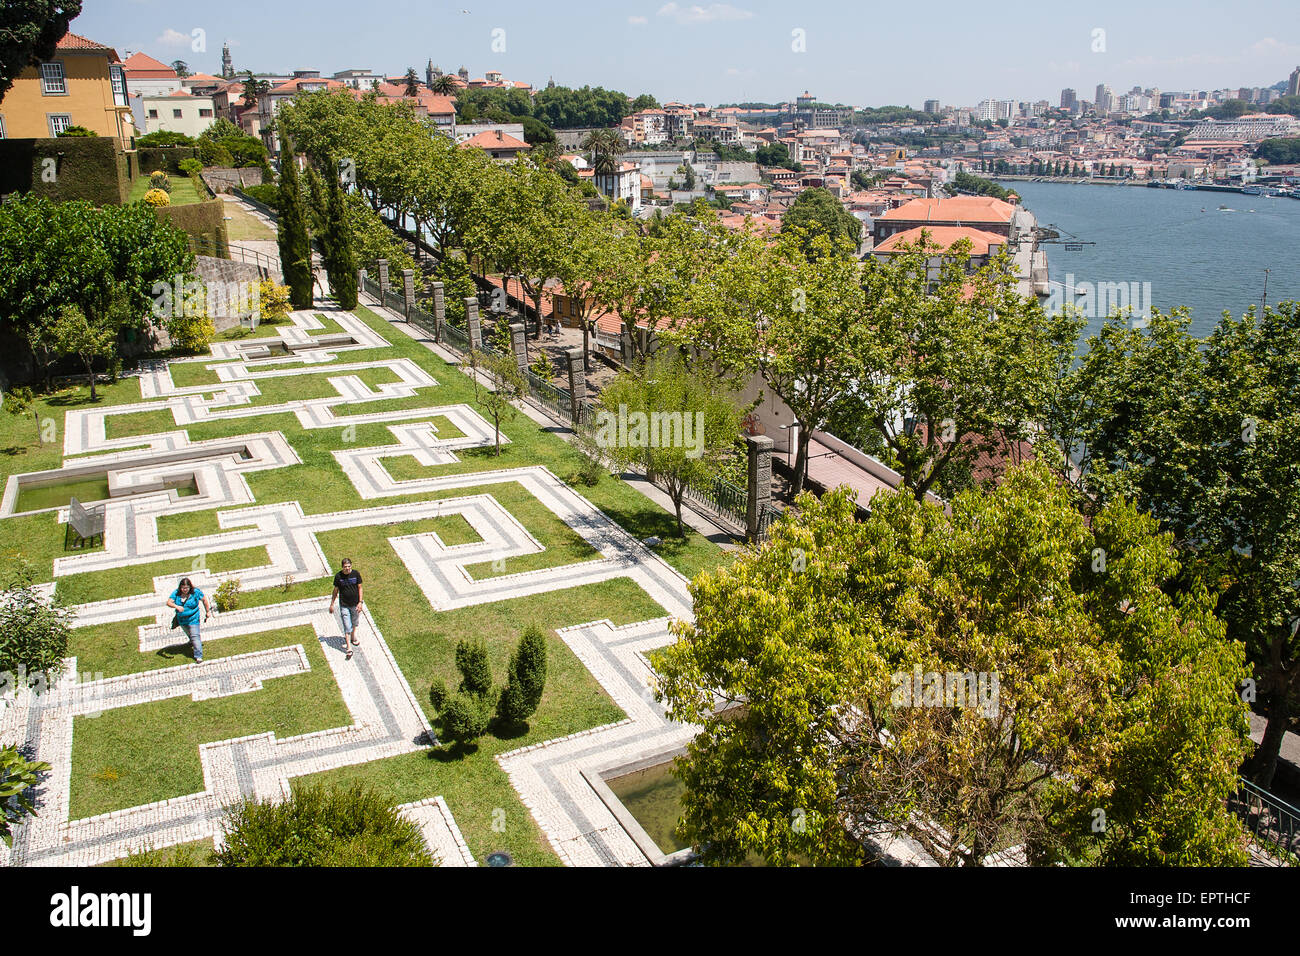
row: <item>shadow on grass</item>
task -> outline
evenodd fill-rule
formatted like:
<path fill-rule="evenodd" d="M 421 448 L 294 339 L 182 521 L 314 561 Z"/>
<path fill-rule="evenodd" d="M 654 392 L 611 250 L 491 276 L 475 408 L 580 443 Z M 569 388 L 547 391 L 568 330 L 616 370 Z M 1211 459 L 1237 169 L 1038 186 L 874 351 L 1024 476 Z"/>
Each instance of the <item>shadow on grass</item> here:
<path fill-rule="evenodd" d="M 184 641 L 161 648 L 156 652 L 156 656 L 169 660 L 179 657 L 191 657 L 191 645 L 188 639 L 182 640 Z"/>

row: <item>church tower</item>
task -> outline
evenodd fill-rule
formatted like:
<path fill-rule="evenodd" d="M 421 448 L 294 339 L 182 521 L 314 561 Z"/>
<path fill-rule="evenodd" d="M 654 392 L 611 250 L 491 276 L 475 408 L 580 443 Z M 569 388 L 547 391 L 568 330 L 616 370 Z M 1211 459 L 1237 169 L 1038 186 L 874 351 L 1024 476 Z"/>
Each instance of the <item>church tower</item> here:
<path fill-rule="evenodd" d="M 233 79 L 235 75 L 233 68 L 231 53 L 230 53 L 228 42 L 223 44 L 222 59 L 222 77 L 226 79 Z"/>

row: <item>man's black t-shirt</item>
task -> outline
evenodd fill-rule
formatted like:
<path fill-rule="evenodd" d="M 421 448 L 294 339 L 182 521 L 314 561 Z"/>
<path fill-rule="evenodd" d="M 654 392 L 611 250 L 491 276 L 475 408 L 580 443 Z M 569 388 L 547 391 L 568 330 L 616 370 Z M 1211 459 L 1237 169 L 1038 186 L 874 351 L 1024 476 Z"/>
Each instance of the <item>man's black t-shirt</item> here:
<path fill-rule="evenodd" d="M 334 587 L 338 589 L 340 602 L 343 606 L 354 607 L 359 603 L 359 589 L 362 582 L 362 576 L 354 569 L 346 574 L 342 571 L 337 572 L 334 578 Z"/>

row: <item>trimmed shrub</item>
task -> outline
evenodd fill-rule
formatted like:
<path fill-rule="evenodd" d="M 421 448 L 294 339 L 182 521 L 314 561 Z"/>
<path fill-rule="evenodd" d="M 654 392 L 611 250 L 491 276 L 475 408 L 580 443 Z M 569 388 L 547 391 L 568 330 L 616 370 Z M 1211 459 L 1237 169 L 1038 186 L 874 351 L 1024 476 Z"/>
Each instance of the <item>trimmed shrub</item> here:
<path fill-rule="evenodd" d="M 170 198 L 167 192 L 161 189 L 156 188 L 152 188 L 145 193 L 143 200 L 144 202 L 154 207 L 162 207 L 170 205 Z"/>
<path fill-rule="evenodd" d="M 173 131 L 158 131 L 135 138 L 136 147 L 194 146 L 197 142 L 194 138 L 182 133 Z"/>
<path fill-rule="evenodd" d="M 454 742 L 467 745 L 471 744 L 486 733 L 493 716 L 492 704 L 488 697 L 457 693 L 446 700 L 440 714 L 445 735 Z"/>
<path fill-rule="evenodd" d="M 219 866 L 344 867 L 436 866 L 438 862 L 426 847 L 419 826 L 403 817 L 376 792 L 356 785 L 346 789 L 306 786 L 295 789 L 290 799 L 279 802 L 246 799 L 227 809 L 225 846 L 213 855 Z"/>
<path fill-rule="evenodd" d="M 198 156 L 204 166 L 217 166 L 228 167 L 234 165 L 234 158 L 228 149 L 220 143 L 205 139 L 200 139 L 198 146 Z"/>
<path fill-rule="evenodd" d="M 214 323 L 207 315 L 180 315 L 166 321 L 165 327 L 173 347 L 181 351 L 196 354 L 207 351 L 216 333 Z"/>
<path fill-rule="evenodd" d="M 525 630 L 510 661 L 508 682 L 500 697 L 497 714 L 506 723 L 521 723 L 533 714 L 539 706 L 545 687 L 547 665 L 546 660 L 546 641 L 542 630 L 535 625 L 529 625 Z"/>
<path fill-rule="evenodd" d="M 150 174 L 150 183 L 151 189 L 160 189 L 168 193 L 172 190 L 170 179 L 166 172 L 161 170 L 156 170 Z"/>
<path fill-rule="evenodd" d="M 203 165 L 200 160 L 193 158 L 188 158 L 181 161 L 178 165 L 180 172 L 188 176 L 194 176 L 199 175 L 202 171 Z"/>
<path fill-rule="evenodd" d="M 83 126 L 75 125 L 66 128 L 57 134 L 57 137 L 94 137 L 99 134 Z"/>
<path fill-rule="evenodd" d="M 492 687 L 492 678 L 486 645 L 481 641 L 470 642 L 462 640 L 457 645 L 455 653 L 455 663 L 462 676 L 462 681 L 459 687 L 460 692 L 478 696 L 488 695 Z"/>
<path fill-rule="evenodd" d="M 242 192 L 252 199 L 274 209 L 278 209 L 279 189 L 275 184 L 265 183 L 242 187 Z"/>

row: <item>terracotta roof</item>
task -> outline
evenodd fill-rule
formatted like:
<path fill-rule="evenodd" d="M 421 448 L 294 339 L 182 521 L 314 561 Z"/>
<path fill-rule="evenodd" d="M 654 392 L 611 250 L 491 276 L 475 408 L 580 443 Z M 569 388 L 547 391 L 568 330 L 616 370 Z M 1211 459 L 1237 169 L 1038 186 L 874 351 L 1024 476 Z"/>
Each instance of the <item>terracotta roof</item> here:
<path fill-rule="evenodd" d="M 123 65 L 129 79 L 178 78 L 174 69 L 141 51 L 133 54 L 124 61 Z"/>
<path fill-rule="evenodd" d="M 955 197 L 943 199 L 918 198 L 883 214 L 879 219 L 944 223 L 976 222 L 1009 223 L 1013 217 L 1015 207 L 1009 203 L 990 197 Z"/>
<path fill-rule="evenodd" d="M 511 149 L 522 150 L 530 148 L 527 143 L 507 134 L 500 130 L 486 130 L 459 144 L 461 148 L 477 147 L 484 149 Z"/>
<path fill-rule="evenodd" d="M 971 227 L 938 225 L 912 228 L 893 235 L 884 240 L 874 248 L 874 252 L 895 252 L 901 244 L 917 245 L 920 241 L 923 234 L 928 238 L 928 245 L 936 245 L 942 250 L 946 250 L 961 239 L 971 240 L 971 255 L 987 255 L 990 245 L 1005 245 L 1007 241 L 1006 237 Z"/>
<path fill-rule="evenodd" d="M 66 51 L 109 52 L 111 61 L 118 61 L 118 57 L 114 49 L 74 33 L 68 32 L 56 44 L 56 49 Z"/>
<path fill-rule="evenodd" d="M 210 74 L 202 73 L 195 73 L 182 79 L 185 81 L 200 81 L 200 85 L 217 84 L 223 82 L 222 78 L 214 76 Z"/>

